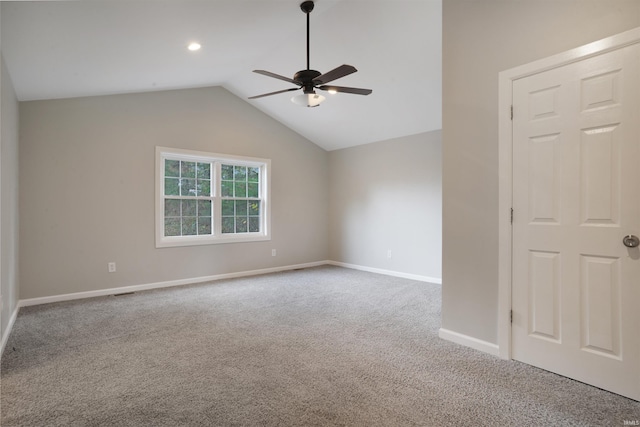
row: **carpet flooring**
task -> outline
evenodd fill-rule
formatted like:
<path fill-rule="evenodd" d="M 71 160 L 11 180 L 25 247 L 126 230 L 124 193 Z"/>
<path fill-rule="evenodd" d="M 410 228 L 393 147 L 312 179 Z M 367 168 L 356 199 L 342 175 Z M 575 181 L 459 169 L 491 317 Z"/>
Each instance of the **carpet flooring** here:
<path fill-rule="evenodd" d="M 504 360 L 439 339 L 441 292 L 437 285 L 329 266 L 136 293 L 21 308 L 1 361 L 1 426 L 504 426 L 613 426 L 636 425 L 640 419 L 640 403 L 518 362 Z"/>

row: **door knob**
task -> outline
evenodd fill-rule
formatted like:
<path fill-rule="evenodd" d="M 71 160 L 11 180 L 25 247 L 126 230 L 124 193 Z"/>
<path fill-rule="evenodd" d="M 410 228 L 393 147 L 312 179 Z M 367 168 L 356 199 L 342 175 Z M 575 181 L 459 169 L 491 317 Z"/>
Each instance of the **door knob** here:
<path fill-rule="evenodd" d="M 629 248 L 634 248 L 639 246 L 640 244 L 640 240 L 637 236 L 633 235 L 628 235 L 624 237 L 622 241 L 625 246 Z"/>

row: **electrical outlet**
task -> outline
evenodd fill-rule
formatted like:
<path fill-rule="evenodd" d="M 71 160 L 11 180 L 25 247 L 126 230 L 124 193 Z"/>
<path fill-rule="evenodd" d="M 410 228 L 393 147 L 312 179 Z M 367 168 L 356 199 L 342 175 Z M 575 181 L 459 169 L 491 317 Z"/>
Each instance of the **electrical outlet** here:
<path fill-rule="evenodd" d="M 274 258 L 277 254 L 277 253 L 276 249 L 272 249 L 271 254 Z"/>
<path fill-rule="evenodd" d="M 116 272 L 116 263 L 114 262 L 109 262 L 108 265 L 108 272 L 111 273 Z"/>
<path fill-rule="evenodd" d="M 390 259 L 392 258 L 392 251 L 389 249 L 387 252 L 387 258 Z"/>

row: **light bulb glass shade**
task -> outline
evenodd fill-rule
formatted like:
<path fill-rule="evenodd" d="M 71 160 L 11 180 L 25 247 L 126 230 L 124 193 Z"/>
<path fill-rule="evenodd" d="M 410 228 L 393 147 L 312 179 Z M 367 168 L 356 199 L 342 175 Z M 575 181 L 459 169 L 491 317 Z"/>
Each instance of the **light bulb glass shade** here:
<path fill-rule="evenodd" d="M 303 94 L 292 97 L 291 100 L 295 104 L 307 107 L 315 107 L 325 100 L 324 96 L 313 93 L 309 93 L 307 94 Z"/>

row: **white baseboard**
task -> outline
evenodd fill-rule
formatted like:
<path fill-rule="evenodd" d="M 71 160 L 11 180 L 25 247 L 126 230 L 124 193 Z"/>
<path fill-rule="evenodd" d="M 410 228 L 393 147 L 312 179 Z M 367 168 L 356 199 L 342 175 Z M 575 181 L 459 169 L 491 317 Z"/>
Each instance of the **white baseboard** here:
<path fill-rule="evenodd" d="M 436 284 L 442 284 L 442 279 L 438 278 L 394 271 L 352 264 L 334 261 L 327 261 L 327 264 L 353 269 L 370 272 L 374 273 L 403 278 Z"/>
<path fill-rule="evenodd" d="M 386 275 L 399 277 L 437 284 L 441 284 L 441 279 L 430 277 L 374 268 L 327 260 L 314 262 L 238 272 L 167 281 L 136 285 L 73 293 L 26 299 L 19 300 L 18 307 L 22 307 L 81 299 L 148 290 L 199 283 L 209 282 L 218 280 L 258 275 L 304 268 L 314 267 L 324 265 L 331 265 L 376 273 Z"/>
<path fill-rule="evenodd" d="M 491 343 L 446 329 L 441 328 L 439 331 L 439 337 L 446 340 L 462 345 L 487 353 L 495 356 L 499 356 L 499 345 Z"/>
<path fill-rule="evenodd" d="M 13 327 L 17 318 L 18 313 L 19 309 L 18 305 L 14 310 L 11 316 L 8 324 L 7 327 L 2 336 L 2 339 L 0 345 L 0 361 L 1 359 L 3 354 L 9 337 L 11 333 Z"/>
<path fill-rule="evenodd" d="M 327 261 L 315 262 L 247 271 L 183 279 L 129 286 L 91 291 L 73 293 L 20 300 L 17 306 L 21 307 L 81 299 L 103 296 L 156 289 L 177 286 L 208 282 L 225 279 L 251 276 L 311 267 L 326 265 Z"/>

